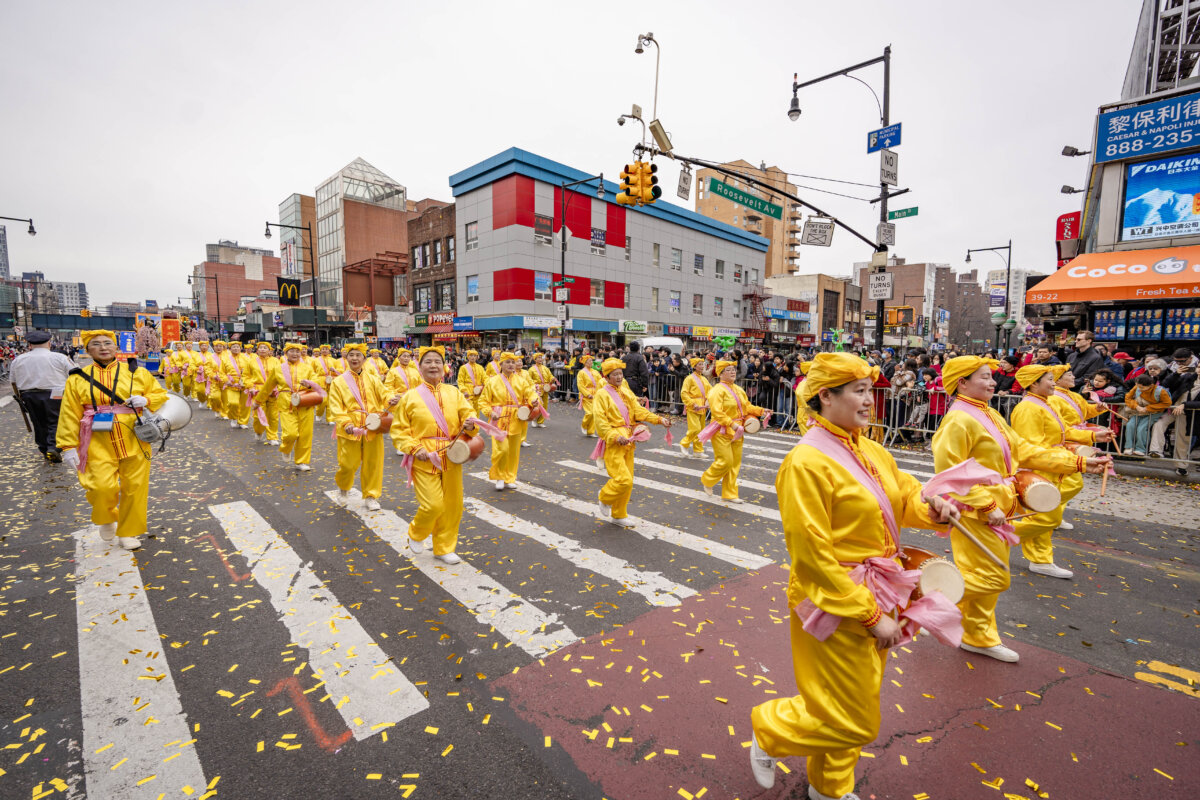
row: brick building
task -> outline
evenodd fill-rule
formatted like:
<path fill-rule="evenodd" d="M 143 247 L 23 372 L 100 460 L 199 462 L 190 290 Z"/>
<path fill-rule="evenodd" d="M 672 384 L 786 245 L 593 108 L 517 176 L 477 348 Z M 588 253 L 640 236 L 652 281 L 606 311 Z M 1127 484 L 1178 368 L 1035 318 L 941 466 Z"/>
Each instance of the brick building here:
<path fill-rule="evenodd" d="M 830 350 L 834 347 L 834 330 L 843 330 L 845 344 L 853 346 L 861 343 L 862 329 L 861 290 L 846 279 L 820 274 L 774 276 L 767 279 L 766 286 L 775 296 L 807 303 L 809 319 L 805 325 L 794 323 L 787 331 L 797 334 L 796 344 Z M 784 340 L 774 339 L 782 344 Z"/>
<path fill-rule="evenodd" d="M 455 313 L 457 299 L 456 284 L 456 241 L 455 236 L 456 206 L 451 203 L 430 200 L 421 202 L 426 205 L 420 214 L 408 221 L 409 261 L 406 289 L 402 294 L 411 302 L 414 313 Z M 414 332 L 432 334 L 435 339 L 453 339 L 452 326 L 444 323 L 436 323 Z"/>
<path fill-rule="evenodd" d="M 797 273 L 800 254 L 799 236 L 801 231 L 800 207 L 782 195 L 743 182 L 711 169 L 699 169 L 697 173 L 697 192 L 695 210 L 699 213 L 764 237 L 770 242 L 765 259 L 765 277 Z M 759 168 L 744 160 L 738 160 L 720 165 L 726 169 L 767 184 L 783 192 L 796 195 L 796 187 L 789 182 L 787 173 L 777 166 L 767 167 L 764 162 Z M 786 212 L 779 221 L 766 214 L 752 210 L 732 200 L 710 191 L 710 177 L 784 208 Z"/>
<path fill-rule="evenodd" d="M 217 243 L 206 245 L 206 260 L 193 268 L 190 278 L 193 308 L 211 321 L 227 320 L 238 311 L 243 297 L 258 297 L 264 290 L 274 295 L 278 290 L 277 278 L 281 275 L 281 260 L 266 250 L 238 246 L 236 241 L 221 240 Z"/>

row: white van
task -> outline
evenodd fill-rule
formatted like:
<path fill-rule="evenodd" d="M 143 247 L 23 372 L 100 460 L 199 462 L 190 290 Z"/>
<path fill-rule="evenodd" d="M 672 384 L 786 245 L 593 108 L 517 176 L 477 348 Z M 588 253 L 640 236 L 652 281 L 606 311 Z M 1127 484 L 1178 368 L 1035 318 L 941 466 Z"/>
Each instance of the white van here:
<path fill-rule="evenodd" d="M 681 354 L 685 346 L 683 341 L 676 337 L 646 337 L 637 340 L 643 352 L 647 347 L 651 347 L 656 350 L 667 349 L 673 354 Z"/>

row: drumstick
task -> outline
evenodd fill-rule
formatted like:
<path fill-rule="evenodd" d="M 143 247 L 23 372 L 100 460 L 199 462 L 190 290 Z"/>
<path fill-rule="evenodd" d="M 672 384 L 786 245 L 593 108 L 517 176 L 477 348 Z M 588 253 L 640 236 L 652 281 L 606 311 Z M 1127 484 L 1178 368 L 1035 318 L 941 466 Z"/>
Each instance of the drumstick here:
<path fill-rule="evenodd" d="M 974 544 L 992 561 L 997 565 L 1008 571 L 1009 569 L 1008 565 L 1003 561 L 980 541 L 977 537 L 958 521 L 951 519 L 950 524 L 966 537 Z"/>
<path fill-rule="evenodd" d="M 1033 516 L 1040 512 L 1028 512 L 1026 513 L 1017 515 L 1010 517 L 1008 517 L 1006 521 L 1010 522 L 1022 519 Z"/>
<path fill-rule="evenodd" d="M 1104 497 L 1106 493 L 1107 483 L 1109 474 L 1109 470 L 1105 469 L 1102 475 L 1100 492 L 1099 495 L 1100 497 Z"/>

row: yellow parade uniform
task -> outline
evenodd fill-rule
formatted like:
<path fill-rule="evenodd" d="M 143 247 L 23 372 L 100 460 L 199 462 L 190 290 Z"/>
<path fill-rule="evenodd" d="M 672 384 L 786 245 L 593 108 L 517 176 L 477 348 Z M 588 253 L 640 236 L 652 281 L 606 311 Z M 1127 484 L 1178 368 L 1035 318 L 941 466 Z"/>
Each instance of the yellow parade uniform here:
<path fill-rule="evenodd" d="M 588 365 L 582 368 L 576 373 L 576 386 L 583 405 L 584 415 L 581 425 L 582 430 L 589 435 L 597 434 L 597 428 L 593 410 L 593 400 L 597 391 L 604 383 L 602 376 Z"/>
<path fill-rule="evenodd" d="M 553 385 L 555 379 L 550 369 L 544 365 L 538 364 L 533 364 L 528 368 L 527 372 L 529 379 L 536 387 L 540 386 L 544 388 L 538 393 L 542 404 L 543 408 L 548 408 L 550 400 L 549 387 Z"/>
<path fill-rule="evenodd" d="M 197 353 L 186 347 L 181 352 L 180 368 L 181 370 L 181 383 L 183 394 L 187 397 L 194 398 L 194 378 Z"/>
<path fill-rule="evenodd" d="M 364 369 L 368 369 L 372 370 L 376 377 L 383 381 L 388 372 L 388 366 L 384 360 L 378 356 L 370 356 L 364 363 Z"/>
<path fill-rule="evenodd" d="M 518 371 L 509 378 L 516 400 L 510 395 L 503 375 L 495 375 L 488 379 L 479 398 L 479 411 L 482 417 L 491 421 L 508 433 L 507 438 L 502 442 L 493 440 L 489 480 L 501 480 L 507 483 L 515 483 L 518 471 L 521 445 L 527 434 L 528 422 L 520 420 L 515 413 L 519 405 L 533 405 L 537 400 L 532 384 Z"/>
<path fill-rule="evenodd" d="M 245 370 L 247 377 L 247 390 L 252 397 L 258 394 L 260 389 L 269 381 L 271 374 L 278 364 L 278 359 L 272 355 L 264 359 L 256 353 L 249 356 L 246 360 L 249 368 Z M 261 437 L 265 434 L 266 440 L 270 441 L 279 440 L 279 419 L 277 406 L 273 403 L 259 404 L 264 412 L 268 423 L 264 426 L 260 420 L 257 413 L 252 413 L 253 427 L 256 434 Z"/>
<path fill-rule="evenodd" d="M 697 438 L 704 427 L 707 414 L 707 396 L 712 387 L 704 376 L 693 371 L 685 378 L 681 390 L 681 398 L 687 412 L 687 432 L 680 444 L 685 449 L 690 448 L 697 454 L 702 454 L 704 450 L 703 443 Z"/>
<path fill-rule="evenodd" d="M 1077 471 L 1080 460 L 1064 449 L 1044 447 L 1026 440 L 1004 421 L 1001 415 L 986 403 L 958 395 L 934 436 L 932 444 L 936 471 L 941 472 L 970 458 L 1005 477 L 1012 477 L 1018 469 L 1031 469 L 1058 474 Z M 1009 571 L 998 566 L 956 529 L 950 533 L 954 559 L 964 578 L 966 592 L 958 605 L 962 613 L 963 644 L 986 649 L 1001 644 L 996 625 L 995 611 L 998 598 L 1010 585 Z M 1011 483 L 975 486 L 969 493 L 953 496 L 969 508 L 962 511 L 961 523 L 1007 565 L 1011 547 L 990 529 L 987 523 L 987 513 L 999 507 L 1009 517 L 1020 511 L 1017 493 Z M 960 403 L 974 406 L 988 417 L 1009 444 L 1012 468 L 1008 468 L 1000 445 L 982 424 L 964 410 Z"/>
<path fill-rule="evenodd" d="M 602 387 L 597 390 L 593 404 L 593 413 L 600 438 L 605 442 L 604 460 L 609 479 L 601 489 L 599 495 L 599 503 L 611 507 L 612 519 L 622 519 L 628 515 L 627 508 L 632 492 L 636 443 L 622 445 L 617 442 L 618 437 L 631 437 L 633 425 L 640 423 L 660 424 L 662 419 L 639 404 L 636 397 L 627 385 L 623 385 L 616 391 L 624 403 L 631 424 L 627 426 L 616 403 L 608 389 Z"/>
<path fill-rule="evenodd" d="M 195 351 L 192 366 L 193 388 L 193 397 L 203 405 L 208 405 L 208 383 L 212 376 L 213 365 L 209 357 L 211 350 L 203 352 Z"/>
<path fill-rule="evenodd" d="M 418 391 L 407 392 L 396 407 L 393 431 L 399 430 L 399 436 L 392 436 L 399 449 L 406 454 L 414 454 L 420 449 L 438 453 L 443 467 L 439 470 L 431 461 L 418 459 L 413 462 L 413 484 L 419 507 L 408 528 L 408 537 L 419 542 L 433 536 L 433 555 L 439 556 L 455 552 L 463 509 L 463 486 L 462 465 L 450 462 L 446 455 L 447 448 L 462 431 L 463 424 L 476 414 L 469 400 L 456 387 L 443 383 L 436 386 L 425 383 L 441 410 L 449 429 L 444 435 Z"/>
<path fill-rule="evenodd" d="M 224 380 L 221 355 L 211 348 L 205 355 L 205 369 L 209 379 L 208 385 L 212 388 L 211 392 L 206 391 L 208 408 L 224 417 L 223 393 L 222 388 Z"/>
<path fill-rule="evenodd" d="M 344 368 L 339 359 L 327 354 L 321 354 L 316 359 L 321 376 L 322 386 L 327 392 L 334 379 L 343 372 Z M 328 397 L 316 408 L 315 416 L 328 419 L 327 409 Z"/>
<path fill-rule="evenodd" d="M 240 425 L 249 425 L 251 409 L 246 402 L 246 397 L 243 392 L 248 377 L 246 355 L 242 353 L 235 354 L 227 349 L 222 355 L 223 395 L 223 402 L 227 417 Z"/>
<path fill-rule="evenodd" d="M 101 525 L 117 522 L 117 536 L 135 538 L 147 532 L 147 508 L 152 447 L 138 440 L 132 431 L 134 416 L 128 413 L 116 413 L 111 431 L 93 431 L 86 453 L 86 463 L 78 478 L 92 509 L 91 518 L 93 523 Z M 110 406 L 114 400 L 79 375 L 71 375 L 65 384 L 58 421 L 56 443 L 61 452 L 81 446 L 81 423 L 87 410 L 95 406 Z M 94 364 L 83 370 L 98 382 L 112 389 L 124 400 L 137 394 L 146 397 L 150 411 L 155 411 L 167 401 L 166 391 L 146 369 L 139 368 L 131 372 L 128 367 L 115 360 L 105 367 Z"/>
<path fill-rule="evenodd" d="M 499 363 L 494 357 L 487 365 L 485 372 L 488 377 L 493 377 L 499 374 Z"/>
<path fill-rule="evenodd" d="M 485 371 L 477 363 L 473 364 L 469 362 L 463 364 L 459 369 L 457 380 L 458 387 L 471 403 L 478 412 L 478 397 L 487 378 Z M 481 390 L 479 394 L 474 391 L 477 386 Z"/>
<path fill-rule="evenodd" d="M 279 422 L 279 451 L 284 454 L 293 454 L 293 464 L 309 464 L 311 460 L 315 407 L 292 407 L 291 402 L 292 395 L 296 392 L 310 391 L 310 387 L 304 385 L 305 380 L 318 385 L 320 376 L 311 366 L 303 361 L 291 365 L 285 358 L 274 365 L 265 383 L 259 387 L 254 401 L 261 406 L 273 405 Z M 275 389 L 279 392 L 272 403 L 270 398 Z"/>
<path fill-rule="evenodd" d="M 341 491 L 349 491 L 353 486 L 355 474 L 361 468 L 360 484 L 364 498 L 379 498 L 382 492 L 383 460 L 383 435 L 377 432 L 368 432 L 364 435 L 354 434 L 346 430 L 347 425 L 363 429 L 368 413 L 384 413 L 387 408 L 387 398 L 383 385 L 375 376 L 364 369 L 357 375 L 351 371 L 346 371 L 331 383 L 328 401 L 328 412 L 336 426 L 338 468 L 334 479 Z M 358 389 L 357 398 L 351 386 L 351 380 Z"/>
<path fill-rule="evenodd" d="M 1056 386 L 1054 395 L 1050 396 L 1047 400 L 1067 426 L 1076 430 L 1084 430 L 1083 426 L 1088 419 L 1092 419 L 1106 412 L 1108 407 L 1090 403 L 1078 393 L 1061 387 Z M 1063 476 L 1061 485 L 1062 497 L 1064 506 L 1082 491 L 1084 484 L 1083 473 L 1073 473 Z"/>
<path fill-rule="evenodd" d="M 1059 448 L 1068 453 L 1065 447 L 1067 441 L 1091 445 L 1094 441 L 1094 434 L 1089 431 L 1070 429 L 1047 400 L 1028 395 L 1015 406 L 1011 415 L 1011 426 L 1017 434 L 1035 444 L 1045 448 Z M 1023 554 L 1032 563 L 1053 564 L 1052 532 L 1061 524 L 1065 504 L 1065 500 L 1054 511 L 1041 513 L 1018 521 L 1015 526 L 1022 543 Z M 1035 469 L 1037 473 L 1062 489 L 1062 475 L 1042 469 Z"/>
<path fill-rule="evenodd" d="M 176 355 L 176 351 L 170 349 L 163 351 L 160 363 L 160 374 L 163 376 L 167 390 L 178 392 L 181 387 L 181 382 L 178 371 Z"/>
<path fill-rule="evenodd" d="M 421 383 L 421 378 L 419 370 L 411 360 L 408 365 L 402 365 L 398 360 L 395 365 L 389 370 L 385 374 L 381 379 L 385 388 L 391 395 L 404 394 Z"/>
<path fill-rule="evenodd" d="M 711 388 L 707 395 L 709 407 L 713 422 L 718 423 L 723 427 L 710 439 L 714 453 L 714 460 L 701 477 L 702 485 L 712 487 L 718 483 L 722 483 L 722 499 L 738 498 L 738 477 L 742 461 L 743 437 L 735 440 L 735 425 L 742 426 L 750 416 L 761 417 L 767 410 L 750 403 L 744 390 L 735 384 L 722 382 Z M 738 399 L 742 403 L 739 411 Z"/>

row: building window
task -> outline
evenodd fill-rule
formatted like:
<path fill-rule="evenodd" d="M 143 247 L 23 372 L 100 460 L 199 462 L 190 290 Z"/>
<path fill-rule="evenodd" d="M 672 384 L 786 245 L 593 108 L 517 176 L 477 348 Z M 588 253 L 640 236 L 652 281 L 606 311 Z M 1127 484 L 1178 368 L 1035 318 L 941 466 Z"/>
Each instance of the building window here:
<path fill-rule="evenodd" d="M 627 309 L 630 307 L 630 284 L 624 284 L 624 308 Z"/>
<path fill-rule="evenodd" d="M 442 244 L 440 240 L 436 240 L 433 242 L 432 261 L 432 265 L 438 265 L 442 263 Z"/>
<path fill-rule="evenodd" d="M 466 250 L 469 252 L 478 249 L 478 221 L 466 223 Z"/>
<path fill-rule="evenodd" d="M 466 276 L 467 303 L 479 301 L 479 275 Z"/>
<path fill-rule="evenodd" d="M 626 236 L 625 241 L 625 260 L 630 263 L 631 260 L 631 237 Z"/>
<path fill-rule="evenodd" d="M 455 311 L 454 294 L 454 281 L 444 281 L 437 284 L 438 306 L 438 311 Z"/>
<path fill-rule="evenodd" d="M 677 315 L 681 313 L 681 292 L 676 290 L 671 290 L 669 294 L 669 301 L 670 305 L 669 312 L 671 314 Z"/>
<path fill-rule="evenodd" d="M 672 248 L 671 255 L 671 268 L 675 271 L 682 271 L 682 249 Z"/>
<path fill-rule="evenodd" d="M 659 289 L 656 287 L 651 287 L 651 310 L 655 312 L 659 312 Z"/>
<path fill-rule="evenodd" d="M 660 243 L 653 243 L 652 248 L 652 266 L 656 267 L 660 266 Z"/>
<path fill-rule="evenodd" d="M 718 297 L 714 297 L 713 313 L 717 317 L 723 316 L 723 298 Z"/>
<path fill-rule="evenodd" d="M 704 272 L 704 255 L 697 253 L 694 257 L 694 264 L 693 269 L 694 275 L 702 276 Z"/>
<path fill-rule="evenodd" d="M 725 261 L 718 259 L 715 262 L 715 278 L 724 280 L 725 275 Z"/>
<path fill-rule="evenodd" d="M 431 266 L 434 262 L 431 261 L 430 254 L 430 245 L 426 243 L 421 245 L 422 253 L 423 264 L 427 266 Z"/>
<path fill-rule="evenodd" d="M 741 319 L 741 300 L 736 298 L 732 300 L 732 312 L 731 314 L 732 318 L 739 320 Z"/>
<path fill-rule="evenodd" d="M 418 269 L 423 268 L 424 265 L 422 257 L 422 251 L 419 245 L 412 248 L 412 265 L 414 269 Z"/>
<path fill-rule="evenodd" d="M 821 311 L 821 317 L 822 331 L 837 329 L 839 327 L 838 320 L 838 313 L 842 300 L 841 293 L 831 290 L 823 290 L 823 301 Z"/>
<path fill-rule="evenodd" d="M 428 285 L 423 285 L 415 288 L 415 301 L 414 308 L 416 312 L 427 312 L 432 311 L 432 287 Z"/>
<path fill-rule="evenodd" d="M 703 294 L 693 294 L 693 314 L 700 315 L 703 313 Z"/>
<path fill-rule="evenodd" d="M 759 268 L 752 268 L 751 273 L 750 284 L 759 284 Z"/>
<path fill-rule="evenodd" d="M 535 272 L 534 289 L 535 287 L 534 300 L 551 300 L 551 287 L 552 277 L 550 272 Z"/>
<path fill-rule="evenodd" d="M 449 236 L 446 240 L 446 247 L 447 259 L 450 263 L 455 261 L 455 236 Z"/>
<path fill-rule="evenodd" d="M 590 306 L 604 306 L 604 281 L 600 280 L 592 280 L 590 287 Z"/>
<path fill-rule="evenodd" d="M 743 266 L 739 264 L 735 264 L 733 274 L 733 281 L 740 284 L 743 279 Z"/>

